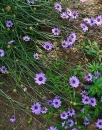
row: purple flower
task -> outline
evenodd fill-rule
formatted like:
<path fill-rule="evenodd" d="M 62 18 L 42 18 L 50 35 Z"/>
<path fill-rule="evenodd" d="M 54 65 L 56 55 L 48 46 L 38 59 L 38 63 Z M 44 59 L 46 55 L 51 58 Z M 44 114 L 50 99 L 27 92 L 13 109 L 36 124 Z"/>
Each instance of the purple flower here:
<path fill-rule="evenodd" d="M 97 128 L 102 129 L 102 119 L 98 119 L 96 123 L 95 122 L 96 126 L 97 127 L 99 127 Z"/>
<path fill-rule="evenodd" d="M 65 121 L 63 122 L 62 123 L 62 127 L 66 126 L 65 125 Z"/>
<path fill-rule="evenodd" d="M 84 114 L 84 108 L 83 108 L 81 110 Z"/>
<path fill-rule="evenodd" d="M 76 34 L 73 32 L 68 36 L 73 39 L 73 42 L 77 41 L 76 40 Z"/>
<path fill-rule="evenodd" d="M 52 103 L 55 108 L 59 108 L 60 107 L 62 102 L 61 103 L 60 99 L 55 99 L 57 98 L 53 99 L 53 103 Z"/>
<path fill-rule="evenodd" d="M 42 102 L 47 102 L 47 99 L 46 98 L 42 98 Z"/>
<path fill-rule="evenodd" d="M 4 75 L 7 71 L 7 68 L 4 66 L 3 65 L 0 69 L 0 70 Z"/>
<path fill-rule="evenodd" d="M 43 46 L 46 50 L 52 50 L 52 44 L 49 42 L 45 42 Z"/>
<path fill-rule="evenodd" d="M 74 121 L 71 119 L 67 119 L 69 120 L 65 123 L 68 124 L 71 128 L 74 124 Z"/>
<path fill-rule="evenodd" d="M 67 7 L 66 13 L 67 11 L 68 16 L 72 16 L 72 10 L 68 8 Z"/>
<path fill-rule="evenodd" d="M 86 81 L 92 81 L 92 74 L 91 73 L 87 73 L 89 74 L 85 76 Z"/>
<path fill-rule="evenodd" d="M 52 106 L 53 105 L 53 101 L 52 100 L 48 100 L 47 102 L 49 106 Z"/>
<path fill-rule="evenodd" d="M 54 98 L 55 99 L 59 99 L 60 98 L 57 94 Z"/>
<path fill-rule="evenodd" d="M 74 109 L 70 109 L 69 111 L 68 109 L 68 116 L 72 116 L 71 117 L 75 115 L 75 110 Z"/>
<path fill-rule="evenodd" d="M 15 42 L 15 40 L 12 40 L 7 43 L 10 44 L 11 44 Z"/>
<path fill-rule="evenodd" d="M 30 41 L 30 37 L 28 36 L 24 36 L 23 39 L 25 41 Z"/>
<path fill-rule="evenodd" d="M 72 17 L 74 19 L 76 19 L 78 16 L 78 12 L 77 11 L 73 11 L 72 14 L 71 18 Z"/>
<path fill-rule="evenodd" d="M 86 119 L 83 124 L 85 125 L 85 126 L 90 124 L 90 121 L 87 119 Z"/>
<path fill-rule="evenodd" d="M 60 33 L 60 29 L 56 28 L 54 28 L 53 27 L 52 32 L 54 35 L 59 35 Z"/>
<path fill-rule="evenodd" d="M 7 20 L 9 21 L 6 21 L 6 27 L 10 28 L 11 27 L 13 26 L 13 22 L 11 20 Z"/>
<path fill-rule="evenodd" d="M 73 87 L 77 88 L 78 87 L 80 82 L 79 83 L 79 79 L 75 76 L 72 76 L 69 80 L 70 85 Z"/>
<path fill-rule="evenodd" d="M 85 104 L 90 104 L 90 100 L 89 96 L 85 96 L 83 97 L 82 98 L 82 102 Z"/>
<path fill-rule="evenodd" d="M 68 43 L 65 39 L 62 43 L 62 47 L 65 48 L 68 46 Z"/>
<path fill-rule="evenodd" d="M 37 102 L 31 106 L 32 113 L 36 113 L 34 114 L 39 115 L 41 112 L 41 106 L 39 102 Z"/>
<path fill-rule="evenodd" d="M 72 130 L 79 130 L 76 128 L 72 128 Z"/>
<path fill-rule="evenodd" d="M 88 0 L 79 0 L 82 2 L 86 2 Z"/>
<path fill-rule="evenodd" d="M 47 114 L 48 109 L 46 107 L 42 107 L 41 109 L 41 113 L 45 114 L 46 112 Z"/>
<path fill-rule="evenodd" d="M 4 55 L 4 50 L 0 49 L 0 57 L 3 57 Z"/>
<path fill-rule="evenodd" d="M 95 19 L 94 18 L 90 18 L 90 23 L 89 24 L 91 27 L 95 25 Z"/>
<path fill-rule="evenodd" d="M 27 91 L 27 87 L 25 87 L 22 89 L 26 92 Z"/>
<path fill-rule="evenodd" d="M 81 92 L 81 96 L 83 97 L 89 95 L 86 93 L 88 92 L 84 90 L 84 91 Z"/>
<path fill-rule="evenodd" d="M 102 16 L 100 15 L 96 17 L 95 22 L 97 26 L 98 26 L 102 25 Z"/>
<path fill-rule="evenodd" d="M 15 116 L 13 116 L 10 118 L 10 122 L 15 122 L 16 120 Z"/>
<path fill-rule="evenodd" d="M 61 13 L 61 18 L 66 19 L 70 18 L 69 17 L 67 13 L 68 12 L 65 12 Z"/>
<path fill-rule="evenodd" d="M 67 119 L 68 117 L 68 115 L 66 111 L 64 111 L 60 114 L 60 118 L 63 119 Z"/>
<path fill-rule="evenodd" d="M 95 106 L 96 106 L 96 99 L 94 98 L 90 98 L 90 105 Z"/>
<path fill-rule="evenodd" d="M 46 130 L 57 130 L 57 128 L 53 126 L 49 126 L 51 127 L 48 129 Z"/>
<path fill-rule="evenodd" d="M 94 79 L 98 79 L 100 75 L 99 71 L 96 71 L 95 75 L 94 76 L 93 75 Z"/>
<path fill-rule="evenodd" d="M 27 3 L 32 4 L 34 4 L 34 0 L 27 0 Z"/>
<path fill-rule="evenodd" d="M 102 101 L 102 95 L 101 97 L 101 103 Z"/>
<path fill-rule="evenodd" d="M 60 4 L 59 3 L 55 3 L 54 7 L 56 7 L 54 8 L 60 12 L 62 11 L 62 8 Z"/>
<path fill-rule="evenodd" d="M 36 84 L 37 83 L 38 85 L 45 84 L 46 80 L 45 74 L 43 73 L 39 73 L 38 75 L 37 73 L 34 79 Z"/>
<path fill-rule="evenodd" d="M 34 59 L 39 59 L 39 57 L 38 53 L 34 53 L 33 57 L 34 55 Z"/>
<path fill-rule="evenodd" d="M 88 24 L 90 24 L 90 18 L 84 18 L 84 22 Z"/>
<path fill-rule="evenodd" d="M 84 32 L 88 31 L 88 27 L 83 23 L 81 23 L 80 26 Z"/>

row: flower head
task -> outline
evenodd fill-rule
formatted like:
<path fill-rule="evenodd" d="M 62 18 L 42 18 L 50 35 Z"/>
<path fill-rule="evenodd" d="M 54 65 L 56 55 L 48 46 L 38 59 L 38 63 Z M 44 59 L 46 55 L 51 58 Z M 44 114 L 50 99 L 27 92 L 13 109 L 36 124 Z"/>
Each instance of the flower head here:
<path fill-rule="evenodd" d="M 74 121 L 71 119 L 67 119 L 69 120 L 65 123 L 68 124 L 71 128 L 74 124 Z"/>
<path fill-rule="evenodd" d="M 76 19 L 78 16 L 78 12 L 77 11 L 73 11 L 72 14 L 71 18 L 72 17 L 74 19 Z"/>
<path fill-rule="evenodd" d="M 79 83 L 79 79 L 75 76 L 72 76 L 69 80 L 70 85 L 73 87 L 77 88 L 78 87 L 80 82 Z"/>
<path fill-rule="evenodd" d="M 12 28 L 13 24 L 12 20 L 8 20 L 7 22 L 6 20 L 6 27 L 10 28 L 11 26 Z"/>
<path fill-rule="evenodd" d="M 32 113 L 36 113 L 34 114 L 39 115 L 41 112 L 41 106 L 39 102 L 37 102 L 31 106 Z"/>
<path fill-rule="evenodd" d="M 28 36 L 24 36 L 23 39 L 25 41 L 30 41 L 30 37 Z"/>
<path fill-rule="evenodd" d="M 82 102 L 85 104 L 90 104 L 90 100 L 89 96 L 85 96 L 83 97 L 82 98 Z"/>
<path fill-rule="evenodd" d="M 86 93 L 88 92 L 84 90 L 84 91 L 81 92 L 81 96 L 83 97 L 89 94 Z"/>
<path fill-rule="evenodd" d="M 67 11 L 68 16 L 72 16 L 72 10 L 68 8 L 67 7 L 66 13 Z"/>
<path fill-rule="evenodd" d="M 55 9 L 59 11 L 60 13 L 62 10 L 61 4 L 57 3 L 56 2 L 54 6 L 55 8 Z"/>
<path fill-rule="evenodd" d="M 82 2 L 86 2 L 88 0 L 79 0 Z"/>
<path fill-rule="evenodd" d="M 57 128 L 53 126 L 49 126 L 51 127 L 48 129 L 46 130 L 57 130 Z"/>
<path fill-rule="evenodd" d="M 27 3 L 32 4 L 34 4 L 34 0 L 27 0 Z"/>
<path fill-rule="evenodd" d="M 89 24 L 92 28 L 95 24 L 95 19 L 94 18 L 90 18 L 90 23 Z"/>
<path fill-rule="evenodd" d="M 70 109 L 69 111 L 68 109 L 68 115 L 72 117 L 73 116 L 75 115 L 75 110 L 74 109 Z"/>
<path fill-rule="evenodd" d="M 41 109 L 41 113 L 45 114 L 46 112 L 47 114 L 48 109 L 46 107 L 42 107 Z"/>
<path fill-rule="evenodd" d="M 65 12 L 61 13 L 61 18 L 64 19 L 68 19 L 69 17 L 67 13 L 68 12 Z"/>
<path fill-rule="evenodd" d="M 90 124 L 90 121 L 87 119 L 86 119 L 83 124 L 85 125 L 85 126 Z"/>
<path fill-rule="evenodd" d="M 86 81 L 92 81 L 92 74 L 91 73 L 87 73 L 89 74 L 85 76 Z"/>
<path fill-rule="evenodd" d="M 52 100 L 48 100 L 47 102 L 49 106 L 52 106 L 53 105 L 53 101 Z"/>
<path fill-rule="evenodd" d="M 61 103 L 60 99 L 55 99 L 57 98 L 53 99 L 53 103 L 52 103 L 55 108 L 59 108 L 60 107 L 62 102 Z"/>
<path fill-rule="evenodd" d="M 60 118 L 65 120 L 66 119 L 68 118 L 68 113 L 65 111 L 64 111 L 60 114 Z"/>
<path fill-rule="evenodd" d="M 97 26 L 98 26 L 102 25 L 102 16 L 100 15 L 96 17 L 95 22 Z"/>
<path fill-rule="evenodd" d="M 88 27 L 83 23 L 81 23 L 80 26 L 84 32 L 88 31 Z"/>
<path fill-rule="evenodd" d="M 88 24 L 90 24 L 90 18 L 84 18 L 84 22 Z"/>
<path fill-rule="evenodd" d="M 95 106 L 96 106 L 96 99 L 94 98 L 90 98 L 90 105 Z"/>
<path fill-rule="evenodd" d="M 39 73 L 38 75 L 37 73 L 34 79 L 36 84 L 37 83 L 38 85 L 45 84 L 46 80 L 45 74 L 43 73 Z"/>
<path fill-rule="evenodd" d="M 0 49 L 0 57 L 3 57 L 4 55 L 4 50 Z"/>
<path fill-rule="evenodd" d="M 13 116 L 10 118 L 10 122 L 15 122 L 16 120 L 15 116 Z"/>
<path fill-rule="evenodd" d="M 95 122 L 96 126 L 97 127 L 99 127 L 97 128 L 102 129 L 102 119 L 98 119 L 96 123 Z"/>
<path fill-rule="evenodd" d="M 10 44 L 11 44 L 15 42 L 15 40 L 12 40 L 7 43 Z"/>
<path fill-rule="evenodd" d="M 34 59 L 39 59 L 39 57 L 38 53 L 34 53 L 33 57 L 34 55 Z"/>
<path fill-rule="evenodd" d="M 0 70 L 4 75 L 7 71 L 7 68 L 4 66 L 3 65 L 0 69 Z"/>
<path fill-rule="evenodd" d="M 76 128 L 72 128 L 72 130 L 79 130 Z"/>
<path fill-rule="evenodd" d="M 24 87 L 23 90 L 24 91 L 26 92 L 27 91 L 27 87 Z"/>
<path fill-rule="evenodd" d="M 46 50 L 52 50 L 52 44 L 49 42 L 45 42 L 43 46 Z"/>
<path fill-rule="evenodd" d="M 52 32 L 54 35 L 59 35 L 60 33 L 60 29 L 56 28 L 54 28 L 53 27 Z"/>
<path fill-rule="evenodd" d="M 96 71 L 94 77 L 94 79 L 98 79 L 100 75 L 99 71 Z"/>

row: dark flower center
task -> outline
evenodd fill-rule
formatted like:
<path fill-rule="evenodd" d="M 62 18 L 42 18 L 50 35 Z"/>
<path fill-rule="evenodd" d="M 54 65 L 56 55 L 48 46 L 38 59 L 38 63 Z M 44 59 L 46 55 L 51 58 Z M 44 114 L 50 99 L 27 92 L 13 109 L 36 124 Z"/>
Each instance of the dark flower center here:
<path fill-rule="evenodd" d="M 91 99 L 91 103 L 94 103 L 93 99 L 92 101 Z"/>
<path fill-rule="evenodd" d="M 88 101 L 88 99 L 85 99 L 85 101 Z"/>
<path fill-rule="evenodd" d="M 65 117 L 65 114 L 61 115 L 64 117 Z"/>
<path fill-rule="evenodd" d="M 72 80 L 73 85 L 75 82 L 75 80 Z"/>
<path fill-rule="evenodd" d="M 55 102 L 56 106 L 58 103 L 59 102 Z"/>
<path fill-rule="evenodd" d="M 100 19 L 97 19 L 98 22 L 100 22 Z"/>
<path fill-rule="evenodd" d="M 87 77 L 90 78 L 90 76 Z"/>
<path fill-rule="evenodd" d="M 57 30 L 54 31 L 57 33 Z"/>
<path fill-rule="evenodd" d="M 99 125 L 102 125 L 102 122 L 100 122 Z"/>
<path fill-rule="evenodd" d="M 41 77 L 40 76 L 39 81 L 42 81 L 44 79 Z"/>
<path fill-rule="evenodd" d="M 56 7 L 59 8 L 59 6 Z"/>
<path fill-rule="evenodd" d="M 69 42 L 72 42 L 72 39 L 69 39 Z"/>
<path fill-rule="evenodd" d="M 47 48 L 49 48 L 48 44 L 46 47 Z"/>
<path fill-rule="evenodd" d="M 35 109 L 38 109 L 38 106 L 35 106 Z"/>
<path fill-rule="evenodd" d="M 71 124 L 71 122 L 68 122 L 68 124 Z"/>

